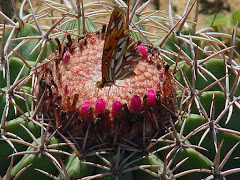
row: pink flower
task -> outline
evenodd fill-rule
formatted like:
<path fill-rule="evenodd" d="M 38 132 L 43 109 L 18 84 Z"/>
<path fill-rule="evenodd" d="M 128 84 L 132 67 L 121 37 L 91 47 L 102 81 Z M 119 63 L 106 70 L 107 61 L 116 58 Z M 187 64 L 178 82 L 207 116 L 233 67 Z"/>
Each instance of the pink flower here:
<path fill-rule="evenodd" d="M 140 44 L 138 47 L 139 52 L 142 54 L 142 58 L 145 59 L 148 57 L 148 51 L 145 45 L 144 44 Z"/>
<path fill-rule="evenodd" d="M 156 94 L 153 89 L 148 89 L 147 92 L 147 105 L 152 106 L 154 106 L 156 103 L 156 99 L 157 101 L 156 96 Z"/>
<path fill-rule="evenodd" d="M 91 102 L 88 100 L 86 101 L 81 105 L 80 110 L 80 115 L 83 120 L 83 121 L 87 121 L 89 122 L 93 121 L 93 116 L 91 110 Z"/>
<path fill-rule="evenodd" d="M 129 109 L 134 112 L 138 112 L 137 113 L 141 112 L 142 108 L 142 101 L 140 97 L 136 95 L 134 95 L 131 100 L 130 102 L 130 106 Z"/>
<path fill-rule="evenodd" d="M 112 104 L 112 110 L 111 114 L 112 112 L 112 117 L 115 118 L 117 114 L 121 111 L 123 107 L 121 103 L 122 102 L 116 101 Z"/>
<path fill-rule="evenodd" d="M 97 116 L 101 114 L 104 114 L 106 110 L 106 103 L 102 98 L 98 98 L 100 99 L 97 99 L 95 106 L 95 112 Z"/>

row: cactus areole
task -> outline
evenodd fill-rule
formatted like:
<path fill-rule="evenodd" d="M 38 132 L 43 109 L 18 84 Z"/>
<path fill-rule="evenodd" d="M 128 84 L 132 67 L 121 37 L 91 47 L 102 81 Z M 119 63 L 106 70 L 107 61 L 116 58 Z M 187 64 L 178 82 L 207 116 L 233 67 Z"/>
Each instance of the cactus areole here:
<path fill-rule="evenodd" d="M 77 139 L 84 139 L 86 132 L 89 140 L 87 144 L 88 148 L 105 142 L 109 146 L 114 146 L 114 143 L 125 143 L 132 142 L 140 146 L 150 143 L 151 138 L 162 135 L 166 127 L 166 125 L 173 116 L 176 111 L 175 106 L 174 85 L 172 75 L 168 67 L 159 56 L 157 48 L 139 43 L 135 43 L 137 56 L 141 58 L 134 69 L 135 74 L 123 79 L 116 79 L 113 85 L 101 87 L 96 86 L 97 82 L 101 81 L 102 75 L 102 59 L 104 48 L 105 32 L 100 33 L 88 33 L 77 39 L 68 37 L 68 41 L 64 47 L 59 43 L 59 50 L 49 56 L 45 63 L 38 72 L 38 91 L 37 93 L 38 103 L 41 103 L 41 112 L 52 119 L 55 128 L 60 128 L 60 131 L 69 133 L 74 137 L 81 137 Z M 78 140 L 81 146 L 84 140 Z"/>

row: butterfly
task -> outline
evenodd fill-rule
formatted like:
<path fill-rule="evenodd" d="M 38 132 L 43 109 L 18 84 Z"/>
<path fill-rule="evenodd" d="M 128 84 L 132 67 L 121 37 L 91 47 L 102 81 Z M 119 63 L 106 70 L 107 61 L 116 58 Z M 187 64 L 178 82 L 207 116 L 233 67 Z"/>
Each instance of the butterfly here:
<path fill-rule="evenodd" d="M 110 86 L 114 85 L 116 80 L 120 80 L 125 79 L 135 74 L 133 70 L 136 66 L 140 60 L 142 56 L 138 50 L 137 43 L 131 38 L 127 29 L 127 25 L 126 23 L 124 11 L 120 8 L 115 8 L 112 13 L 110 19 L 106 32 L 104 45 L 102 59 L 102 79 L 96 83 L 98 88 L 102 88 L 106 86 Z"/>

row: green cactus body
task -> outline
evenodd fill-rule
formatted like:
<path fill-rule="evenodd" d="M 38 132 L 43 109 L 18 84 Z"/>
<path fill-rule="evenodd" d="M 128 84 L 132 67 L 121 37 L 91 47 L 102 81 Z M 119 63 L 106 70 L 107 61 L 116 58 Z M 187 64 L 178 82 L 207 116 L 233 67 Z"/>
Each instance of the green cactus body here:
<path fill-rule="evenodd" d="M 146 171 L 145 173 L 144 168 L 134 171 L 135 179 L 146 179 L 161 178 L 161 177 L 163 173 L 164 164 L 162 160 L 155 154 L 150 154 L 148 155 L 147 155 L 141 159 L 141 158 L 139 155 L 140 159 L 134 164 L 140 167 L 145 165 L 148 166 L 148 165 L 150 166 L 145 169 L 147 170 L 151 170 L 149 171 L 151 172 Z M 173 176 L 173 174 L 167 170 L 166 169 L 167 173 L 167 177 L 170 179 L 175 179 Z M 149 173 L 152 172 L 153 172 L 155 176 Z M 134 157 L 134 159 L 139 159 L 135 157 Z"/>
<path fill-rule="evenodd" d="M 27 95 L 25 96 L 22 95 L 20 99 L 19 95 L 18 97 L 14 97 L 14 99 L 16 103 L 20 108 L 21 106 L 21 110 L 24 112 L 28 111 L 27 110 L 26 104 L 31 105 L 31 100 L 32 100 L 27 94 L 31 92 L 31 88 L 26 86 L 22 87 L 21 86 L 20 92 L 24 92 L 22 93 Z M 9 120 L 13 119 L 19 116 L 20 114 L 21 116 L 21 113 L 17 111 L 16 113 L 13 106 L 10 102 L 9 112 L 8 115 L 6 119 Z M 0 105 L 2 108 L 0 110 L 0 114 L 1 116 L 4 114 L 2 114 L 4 110 L 3 108 L 6 104 L 6 96 L 4 95 L 0 95 Z M 25 98 L 25 100 L 22 99 Z"/>
<path fill-rule="evenodd" d="M 77 179 L 93 175 L 95 173 L 96 169 L 97 168 L 93 165 L 90 165 L 85 162 L 89 162 L 93 163 L 96 162 L 96 157 L 94 156 L 87 157 L 83 158 L 79 158 L 74 152 L 72 155 L 72 156 L 67 157 L 66 162 L 66 170 L 70 178 Z"/>
<path fill-rule="evenodd" d="M 175 55 L 173 55 L 167 54 L 167 55 L 172 61 L 176 62 L 178 52 L 182 49 L 183 53 L 190 58 L 193 58 L 192 52 L 191 51 L 190 44 L 180 39 L 179 38 L 175 33 L 172 33 L 163 44 L 162 47 L 164 49 L 168 50 L 172 53 L 175 53 Z M 183 35 L 188 35 L 193 36 L 195 35 L 192 29 L 191 28 L 189 29 L 185 29 L 180 33 Z M 153 43 L 156 45 L 160 45 L 165 38 L 165 36 L 163 36 L 163 37 L 159 39 L 155 42 Z M 197 52 L 198 57 L 196 58 L 201 59 L 204 57 L 204 54 L 200 51 L 198 49 L 198 54 Z M 200 45 L 200 41 L 197 40 L 193 40 L 193 43 L 197 44 L 195 45 Z M 171 62 L 167 60 L 167 61 L 169 64 L 173 64 L 173 62 Z M 181 57 L 179 60 L 183 60 Z"/>
<path fill-rule="evenodd" d="M 37 59 L 40 52 L 43 47 L 44 49 L 45 48 L 44 52 L 42 55 L 41 59 L 43 59 L 45 58 L 56 49 L 56 43 L 52 41 L 47 42 L 46 46 L 44 48 L 41 44 L 37 44 L 39 43 L 40 35 L 37 29 L 34 25 L 26 23 L 23 23 L 23 26 L 18 29 L 15 30 L 12 39 L 18 39 L 19 37 L 19 40 L 12 41 L 11 45 L 10 43 L 10 48 L 13 49 L 22 42 L 24 43 L 17 51 L 24 59 L 30 61 L 34 61 Z M 5 35 L 7 40 L 7 38 L 8 38 L 12 30 L 13 29 L 8 29 L 10 30 L 7 30 Z M 23 37 L 36 37 L 30 39 L 22 40 Z M 38 46 L 35 50 L 33 49 L 37 46 Z"/>
<path fill-rule="evenodd" d="M 17 175 L 22 169 L 28 166 L 30 166 L 20 175 L 19 179 L 30 179 L 33 177 L 35 177 L 37 179 L 42 179 L 42 178 L 46 179 L 46 176 L 43 174 L 35 170 L 35 168 L 41 169 L 42 170 L 46 170 L 51 173 L 56 173 L 56 168 L 53 163 L 48 157 L 43 154 L 39 153 L 35 153 L 37 154 L 25 154 L 21 160 L 12 168 L 11 172 L 11 176 L 13 177 Z M 59 141 L 55 138 L 52 138 L 49 142 L 49 144 L 57 144 L 58 142 Z M 29 153 L 35 149 L 29 148 L 28 149 Z M 41 142 L 41 138 L 36 141 Z M 35 144 L 35 143 L 36 142 L 32 143 Z"/>

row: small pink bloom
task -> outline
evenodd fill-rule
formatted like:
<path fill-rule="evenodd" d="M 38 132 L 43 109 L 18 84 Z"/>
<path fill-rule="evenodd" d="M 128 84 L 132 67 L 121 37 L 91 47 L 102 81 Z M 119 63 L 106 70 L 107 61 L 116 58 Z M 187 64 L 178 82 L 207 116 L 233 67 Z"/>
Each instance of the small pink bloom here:
<path fill-rule="evenodd" d="M 97 116 L 100 114 L 104 114 L 106 110 L 106 103 L 103 99 L 99 98 L 100 99 L 97 99 L 95 106 L 95 111 Z"/>
<path fill-rule="evenodd" d="M 142 101 L 140 97 L 136 95 L 134 95 L 131 100 L 130 102 L 130 106 L 129 109 L 134 112 L 138 112 L 137 113 L 141 112 L 142 108 Z"/>
<path fill-rule="evenodd" d="M 122 102 L 116 101 L 112 104 L 112 112 L 111 112 L 114 119 L 116 117 L 117 113 L 121 111 L 123 107 L 121 103 Z"/>
<path fill-rule="evenodd" d="M 155 105 L 157 98 L 156 100 L 156 95 L 154 90 L 152 89 L 148 89 L 147 94 L 147 105 L 151 106 Z"/>
<path fill-rule="evenodd" d="M 90 109 L 91 107 L 91 102 L 88 100 L 86 101 L 81 105 L 80 110 L 80 115 L 84 122 L 85 121 L 93 121 L 93 117 Z"/>
<path fill-rule="evenodd" d="M 69 51 L 65 52 L 65 53 L 63 57 L 62 62 L 65 64 L 69 62 L 70 60 L 70 55 L 71 55 Z"/>
<path fill-rule="evenodd" d="M 147 48 L 144 44 L 140 44 L 138 47 L 139 52 L 142 54 L 142 58 L 145 59 L 148 57 L 148 52 Z"/>

